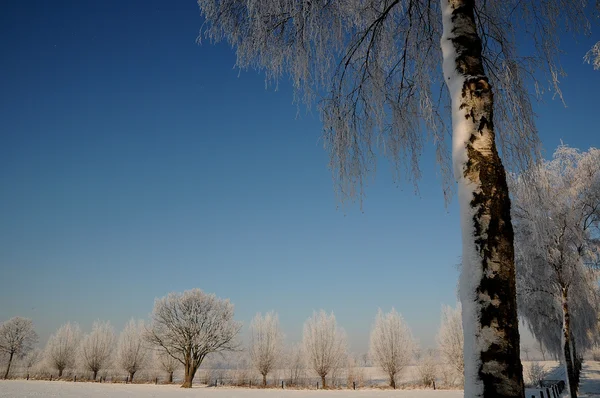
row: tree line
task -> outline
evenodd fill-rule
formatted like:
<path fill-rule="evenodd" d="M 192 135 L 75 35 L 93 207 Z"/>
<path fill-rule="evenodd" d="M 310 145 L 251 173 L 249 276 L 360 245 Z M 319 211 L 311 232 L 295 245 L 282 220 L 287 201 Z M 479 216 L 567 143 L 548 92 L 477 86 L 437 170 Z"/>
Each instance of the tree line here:
<path fill-rule="evenodd" d="M 182 387 L 190 388 L 199 368 L 209 356 L 219 358 L 214 354 L 230 352 L 240 353 L 248 358 L 248 365 L 262 377 L 262 385 L 267 387 L 267 378 L 279 369 L 286 369 L 290 385 L 298 382 L 300 372 L 306 371 L 319 379 L 321 388 L 327 388 L 329 379 L 336 370 L 347 368 L 353 359 L 348 350 L 345 330 L 338 325 L 334 314 L 320 310 L 307 319 L 303 327 L 302 341 L 296 345 L 285 348 L 284 337 L 276 312 L 257 313 L 250 323 L 248 341 L 244 344 L 240 339 L 241 323 L 234 320 L 234 308 L 232 303 L 196 288 L 182 293 L 173 293 L 156 300 L 150 322 L 130 320 L 118 336 L 109 322 L 95 321 L 89 334 L 83 334 L 78 324 L 69 322 L 61 326 L 49 339 L 43 350 L 34 349 L 37 337 L 31 320 L 17 317 L 0 324 L 0 346 L 3 352 L 13 353 L 5 369 L 5 378 L 9 376 L 12 360 L 21 358 L 28 371 L 36 365 L 62 378 L 67 370 L 84 378 L 95 381 L 100 373 L 109 369 L 119 369 L 126 377 L 127 381 L 133 382 L 137 373 L 153 366 L 163 370 L 169 383 L 173 381 L 173 374 L 178 369 L 183 369 Z M 409 365 L 423 362 L 424 370 L 432 354 L 422 354 L 408 326 L 400 314 L 393 309 L 388 313 L 378 312 L 371 330 L 369 353 L 370 362 L 384 371 L 391 387 L 395 388 L 399 376 Z M 460 320 L 460 308 L 444 307 L 441 326 L 437 338 L 441 361 L 451 366 L 451 380 L 462 379 L 462 326 Z"/>

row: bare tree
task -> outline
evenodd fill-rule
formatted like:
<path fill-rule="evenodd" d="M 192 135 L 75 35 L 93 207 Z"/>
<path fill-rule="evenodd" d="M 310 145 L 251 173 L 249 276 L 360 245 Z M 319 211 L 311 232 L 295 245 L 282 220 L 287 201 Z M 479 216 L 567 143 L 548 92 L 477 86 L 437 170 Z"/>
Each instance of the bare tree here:
<path fill-rule="evenodd" d="M 180 293 L 171 293 L 165 297 L 155 300 L 151 326 L 147 333 L 147 338 L 149 342 L 156 346 L 162 347 L 169 355 L 184 365 L 185 375 L 182 387 L 191 388 L 195 373 L 208 354 L 212 353 L 236 350 L 238 345 L 235 339 L 241 327 L 239 322 L 234 321 L 234 306 L 228 300 L 219 298 L 212 294 L 207 294 L 198 289 L 193 289 Z"/>
<path fill-rule="evenodd" d="M 22 357 L 32 350 L 38 340 L 38 336 L 34 330 L 32 320 L 19 317 L 14 317 L 0 324 L 0 354 L 5 354 L 8 358 L 7 368 L 4 375 L 4 379 L 8 378 L 12 362 L 15 357 Z"/>
<path fill-rule="evenodd" d="M 75 363 L 77 351 L 78 350 L 81 338 L 81 332 L 77 323 L 66 323 L 59 328 L 56 333 L 49 337 L 45 350 L 45 356 L 46 360 L 50 366 L 58 371 L 58 377 L 62 377 L 64 369 L 73 367 Z"/>
<path fill-rule="evenodd" d="M 416 346 L 409 328 L 401 316 L 393 308 L 388 314 L 383 314 L 380 308 L 376 317 L 375 323 L 372 328 L 370 336 L 370 356 L 377 366 L 381 367 L 388 375 L 391 387 L 396 389 L 396 377 L 411 361 L 415 354 Z"/>
<path fill-rule="evenodd" d="M 250 325 L 250 336 L 249 349 L 250 359 L 253 365 L 263 377 L 263 386 L 267 385 L 267 374 L 272 371 L 280 360 L 283 346 L 283 334 L 279 326 L 278 316 L 273 312 L 269 312 L 263 317 L 260 313 L 255 316 Z"/>
<path fill-rule="evenodd" d="M 304 325 L 303 338 L 303 347 L 308 364 L 321 378 L 322 387 L 327 388 L 326 377 L 345 357 L 347 349 L 345 332 L 340 328 L 338 328 L 334 314 L 327 315 L 325 311 L 321 310 L 320 312 L 314 312 L 312 317 L 307 320 Z"/>
<path fill-rule="evenodd" d="M 580 359 L 576 351 L 590 348 L 594 344 L 589 332 L 596 329 L 600 310 L 598 304 L 599 297 L 597 272 L 590 265 L 598 264 L 600 243 L 600 150 L 591 148 L 587 153 L 562 145 L 555 152 L 553 160 L 539 163 L 510 180 L 513 197 L 513 216 L 515 223 L 519 297 L 519 304 L 524 317 L 535 336 L 556 354 L 562 351 L 571 396 L 575 398 L 579 375 Z"/>
<path fill-rule="evenodd" d="M 130 381 L 133 382 L 135 373 L 147 365 L 149 353 L 144 340 L 145 326 L 143 320 L 136 321 L 131 319 L 119 336 L 117 351 L 117 364 L 123 369 L 128 372 Z"/>
<path fill-rule="evenodd" d="M 159 349 L 156 355 L 156 359 L 158 362 L 160 368 L 167 373 L 168 377 L 168 383 L 173 383 L 173 375 L 176 369 L 179 367 L 180 363 L 179 361 L 170 355 L 163 349 Z"/>
<path fill-rule="evenodd" d="M 445 305 L 442 308 L 441 323 L 436 339 L 439 351 L 442 359 L 446 364 L 450 365 L 452 369 L 458 377 L 462 378 L 464 370 L 464 359 L 463 354 L 464 338 L 461 313 L 462 309 L 460 303 L 457 303 L 456 309 Z"/>
<path fill-rule="evenodd" d="M 107 368 L 114 350 L 115 342 L 115 334 L 110 322 L 106 322 L 94 321 L 92 328 L 92 332 L 84 336 L 79 349 L 79 358 L 81 366 L 86 370 L 92 372 L 92 379 L 96 380 L 99 370 Z"/>

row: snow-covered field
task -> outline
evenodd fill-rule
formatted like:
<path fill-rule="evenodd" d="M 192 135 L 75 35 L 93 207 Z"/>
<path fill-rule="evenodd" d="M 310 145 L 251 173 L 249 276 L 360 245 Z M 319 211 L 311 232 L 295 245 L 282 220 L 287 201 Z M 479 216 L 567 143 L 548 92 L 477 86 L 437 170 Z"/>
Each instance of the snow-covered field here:
<path fill-rule="evenodd" d="M 197 397 L 208 398 L 255 398 L 262 397 L 309 398 L 313 397 L 328 398 L 343 397 L 406 398 L 411 397 L 420 398 L 445 398 L 462 397 L 464 393 L 460 390 L 384 390 L 380 389 L 340 390 L 301 390 L 257 389 L 222 387 L 215 388 L 198 385 L 191 389 L 182 389 L 175 385 L 132 384 L 112 383 L 79 383 L 60 381 L 43 381 L 9 380 L 0 382 L 0 398 L 43 397 L 55 397 L 74 398 L 78 397 L 101 398 L 109 397 L 120 398 L 156 397 L 179 398 Z M 590 361 L 585 363 L 580 390 L 580 397 L 600 397 L 600 363 Z M 539 397 L 539 390 L 530 389 L 526 393 L 526 397 Z"/>

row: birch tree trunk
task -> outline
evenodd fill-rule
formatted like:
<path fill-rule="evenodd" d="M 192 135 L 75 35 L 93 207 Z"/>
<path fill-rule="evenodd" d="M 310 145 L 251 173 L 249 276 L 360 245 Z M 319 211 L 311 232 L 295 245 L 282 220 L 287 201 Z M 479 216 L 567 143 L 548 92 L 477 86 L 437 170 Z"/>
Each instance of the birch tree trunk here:
<path fill-rule="evenodd" d="M 510 217 L 510 206 L 505 171 L 497 151 L 493 126 L 493 94 L 482 64 L 482 43 L 477 31 L 474 15 L 474 0 L 441 0 L 443 19 L 442 49 L 444 77 L 452 98 L 453 155 L 454 175 L 458 182 L 463 246 L 462 259 L 463 263 L 460 285 L 464 329 L 465 397 L 524 397 L 524 386 L 519 351 L 519 338 L 516 305 L 516 289 L 512 224 Z"/>
<path fill-rule="evenodd" d="M 570 314 L 568 302 L 568 288 L 562 287 L 562 300 L 563 322 L 563 350 L 567 372 L 567 386 L 571 398 L 577 398 L 577 383 L 575 379 L 575 375 L 571 344 Z"/>

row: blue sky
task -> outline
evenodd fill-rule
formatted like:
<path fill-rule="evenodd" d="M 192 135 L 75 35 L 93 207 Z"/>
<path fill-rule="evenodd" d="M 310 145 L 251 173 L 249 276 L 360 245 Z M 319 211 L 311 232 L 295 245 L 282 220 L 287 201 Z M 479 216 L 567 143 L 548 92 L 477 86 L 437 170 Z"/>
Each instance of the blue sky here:
<path fill-rule="evenodd" d="M 201 22 L 196 2 L 142 1 L 52 1 L 5 2 L 0 18 L 0 241 L 0 322 L 16 315 L 32 318 L 43 342 L 65 321 L 78 321 L 86 332 L 95 319 L 110 320 L 118 331 L 130 317 L 147 318 L 156 297 L 196 287 L 231 299 L 236 306 L 236 318 L 248 324 L 255 312 L 277 311 L 289 341 L 300 340 L 303 322 L 317 309 L 334 311 L 355 352 L 366 352 L 369 329 L 379 308 L 401 312 L 423 345 L 432 345 L 439 321 L 441 303 L 454 304 L 460 249 L 460 236 L 456 200 L 445 208 L 439 179 L 430 145 L 422 156 L 423 175 L 417 196 L 411 184 L 393 183 L 388 165 L 382 162 L 368 188 L 362 211 L 356 204 L 338 205 L 320 138 L 321 129 L 317 113 L 297 113 L 287 81 L 277 91 L 265 90 L 262 74 L 234 70 L 234 53 L 225 45 L 195 44 Z M 583 149 L 600 144 L 598 125 L 600 73 L 581 61 L 594 39 L 584 39 L 577 43 L 566 37 L 564 65 L 568 74 L 562 86 L 568 108 L 549 96 L 536 108 L 543 145 L 550 153 L 561 141 Z"/>

